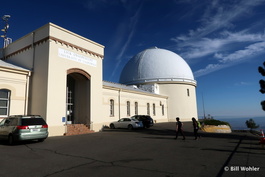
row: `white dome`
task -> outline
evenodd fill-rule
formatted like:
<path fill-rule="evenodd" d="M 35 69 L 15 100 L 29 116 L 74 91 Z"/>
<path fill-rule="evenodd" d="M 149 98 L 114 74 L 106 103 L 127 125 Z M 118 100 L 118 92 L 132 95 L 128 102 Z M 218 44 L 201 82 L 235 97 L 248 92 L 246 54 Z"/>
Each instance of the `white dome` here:
<path fill-rule="evenodd" d="M 128 62 L 123 69 L 120 78 L 120 83 L 125 84 L 140 84 L 154 82 L 167 82 L 171 81 L 182 82 L 188 82 L 196 84 L 193 74 L 189 66 L 184 59 L 175 53 L 164 49 L 154 48 L 147 49 L 139 53 L 132 58 Z"/>

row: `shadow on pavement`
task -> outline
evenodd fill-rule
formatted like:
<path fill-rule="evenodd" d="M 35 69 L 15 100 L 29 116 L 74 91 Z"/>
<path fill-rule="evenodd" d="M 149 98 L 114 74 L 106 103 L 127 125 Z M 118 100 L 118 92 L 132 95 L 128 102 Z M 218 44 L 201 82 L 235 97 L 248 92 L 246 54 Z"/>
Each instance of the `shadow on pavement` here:
<path fill-rule="evenodd" d="M 124 129 L 116 129 L 104 128 L 103 132 L 118 132 L 129 133 L 133 132 L 135 133 L 152 135 L 157 136 L 165 136 L 165 140 L 169 138 L 166 136 L 171 136 L 173 139 L 175 136 L 175 122 L 170 122 L 168 123 L 158 123 L 154 126 L 147 129 L 136 129 L 132 130 Z M 239 140 L 243 138 L 245 139 L 252 140 L 257 140 L 261 137 L 259 137 L 248 132 L 242 132 L 222 133 L 210 133 L 199 131 L 199 133 L 202 137 L 217 138 L 234 139 Z M 190 122 L 184 122 L 184 133 L 186 137 L 194 137 L 192 123 Z M 163 139 L 163 137 L 156 137 L 153 139 Z M 151 137 L 145 137 L 148 138 L 153 138 Z"/>

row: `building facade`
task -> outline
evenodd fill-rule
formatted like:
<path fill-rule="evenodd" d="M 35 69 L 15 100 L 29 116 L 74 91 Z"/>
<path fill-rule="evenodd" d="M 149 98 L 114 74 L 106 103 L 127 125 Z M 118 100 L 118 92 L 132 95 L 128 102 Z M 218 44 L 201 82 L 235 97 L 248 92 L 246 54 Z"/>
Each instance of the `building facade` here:
<path fill-rule="evenodd" d="M 177 116 L 189 119 L 192 117 L 197 117 L 196 98 L 195 90 L 196 84 L 195 80 L 189 78 L 184 81 L 174 80 L 145 82 L 129 83 L 122 84 L 107 82 L 102 80 L 102 66 L 104 55 L 104 46 L 51 23 L 48 23 L 42 27 L 17 40 L 1 50 L 0 73 L 0 93 L 1 95 L 0 118 L 16 114 L 35 114 L 40 115 L 48 122 L 50 136 L 57 136 L 64 135 L 67 131 L 66 124 L 85 124 L 90 130 L 98 131 L 111 122 L 119 119 L 123 117 L 128 117 L 138 114 L 149 114 L 155 121 L 160 122 L 171 121 Z M 150 89 L 156 86 L 159 91 Z M 123 73 L 125 75 L 131 75 L 131 73 Z M 183 96 L 189 93 L 189 97 Z"/>

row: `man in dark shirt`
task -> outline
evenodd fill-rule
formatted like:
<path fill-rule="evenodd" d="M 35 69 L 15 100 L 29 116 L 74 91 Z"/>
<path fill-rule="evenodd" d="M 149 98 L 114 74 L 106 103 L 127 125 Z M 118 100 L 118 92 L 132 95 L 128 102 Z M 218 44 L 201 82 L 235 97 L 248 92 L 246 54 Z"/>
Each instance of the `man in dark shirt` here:
<path fill-rule="evenodd" d="M 176 124 L 176 138 L 175 139 L 179 138 L 178 137 L 179 132 L 183 137 L 182 141 L 183 140 L 185 140 L 185 135 L 184 135 L 182 127 L 183 127 L 183 123 L 181 122 L 179 117 L 177 117 L 176 120 L 177 121 Z"/>

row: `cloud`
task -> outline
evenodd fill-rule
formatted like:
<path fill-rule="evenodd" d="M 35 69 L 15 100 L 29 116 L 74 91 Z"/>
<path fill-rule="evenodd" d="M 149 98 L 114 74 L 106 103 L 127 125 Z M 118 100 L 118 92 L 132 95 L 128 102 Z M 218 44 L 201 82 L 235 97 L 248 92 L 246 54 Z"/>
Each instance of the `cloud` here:
<path fill-rule="evenodd" d="M 203 38 L 199 39 L 196 41 L 189 42 L 185 41 L 181 46 L 181 47 L 185 47 L 186 52 L 184 52 L 181 54 L 184 58 L 189 59 L 204 57 L 210 55 L 214 54 L 217 56 L 217 55 L 221 55 L 220 52 L 225 51 L 227 51 L 232 48 L 235 47 L 235 44 L 240 43 L 244 45 L 245 44 L 260 42 L 264 41 L 265 39 L 265 35 L 260 33 L 253 34 L 247 33 L 246 34 L 246 30 L 235 33 L 234 33 L 227 31 L 223 31 L 219 36 L 221 37 L 217 38 Z M 248 48 L 251 48 L 255 46 L 254 44 L 253 46 L 249 46 Z"/>
<path fill-rule="evenodd" d="M 201 27 L 200 27 L 195 30 L 191 30 L 189 34 L 192 40 L 193 39 L 200 38 L 219 30 L 224 28 L 228 29 L 234 26 L 233 22 L 236 20 L 240 19 L 242 17 L 247 17 L 251 12 L 252 8 L 264 2 L 264 0 L 240 1 L 239 0 L 235 1 L 231 1 L 215 0 L 206 7 L 204 12 L 200 20 L 201 24 Z"/>
<path fill-rule="evenodd" d="M 237 63 L 249 60 L 253 56 L 263 53 L 265 48 L 265 37 L 264 32 L 251 33 L 251 24 L 249 28 L 239 31 L 231 30 L 237 28 L 236 23 L 244 18 L 250 18 L 253 12 L 253 8 L 264 2 L 264 0 L 242 1 L 238 0 L 232 1 L 215 0 L 206 5 L 204 12 L 199 20 L 200 25 L 198 28 L 189 30 L 186 34 L 180 35 L 170 39 L 176 43 L 181 56 L 189 61 L 196 61 L 198 62 L 206 58 L 211 58 L 212 62 L 205 67 L 194 72 L 195 77 L 199 77 L 224 68 L 232 66 Z"/>
<path fill-rule="evenodd" d="M 123 36 L 120 36 L 120 34 L 117 34 L 120 41 L 125 41 L 122 43 L 122 47 L 119 47 L 119 51 L 120 51 L 116 59 L 115 67 L 114 68 L 110 77 L 111 78 L 113 77 L 119 68 L 122 60 L 122 58 L 128 47 L 129 46 L 132 39 L 135 33 L 138 21 L 141 13 L 142 5 L 143 4 L 140 4 L 135 11 L 133 15 L 133 16 L 130 17 L 130 20 L 126 19 L 126 21 L 122 23 L 125 23 L 121 25 L 122 27 L 121 31 L 123 31 Z M 129 20 L 129 24 L 128 22 Z"/>
<path fill-rule="evenodd" d="M 226 64 L 224 63 L 235 62 L 242 60 L 244 60 L 253 56 L 256 55 L 260 54 L 265 52 L 265 42 L 259 42 L 250 45 L 241 50 L 238 50 L 226 56 L 221 55 L 217 57 L 220 58 L 219 62 Z"/>
<path fill-rule="evenodd" d="M 237 86 L 246 86 L 253 85 L 253 83 L 241 81 L 242 82 L 238 82 L 233 85 Z"/>
<path fill-rule="evenodd" d="M 195 77 L 199 77 L 205 75 L 206 75 L 215 71 L 232 66 L 238 63 L 238 62 L 242 62 L 250 60 L 253 56 L 259 55 L 263 53 L 265 53 L 265 41 L 261 42 L 259 42 L 252 44 L 248 46 L 243 49 L 234 51 L 234 52 L 227 55 L 220 54 L 217 53 L 213 56 L 218 59 L 216 64 L 208 64 L 205 68 L 194 72 Z"/>
<path fill-rule="evenodd" d="M 209 74 L 209 73 L 220 70 L 221 69 L 225 68 L 225 65 L 217 64 L 209 64 L 203 69 L 201 69 L 194 72 L 195 77 L 198 77 Z"/>

